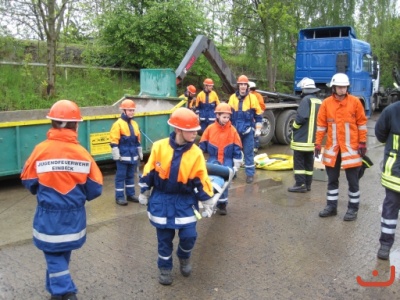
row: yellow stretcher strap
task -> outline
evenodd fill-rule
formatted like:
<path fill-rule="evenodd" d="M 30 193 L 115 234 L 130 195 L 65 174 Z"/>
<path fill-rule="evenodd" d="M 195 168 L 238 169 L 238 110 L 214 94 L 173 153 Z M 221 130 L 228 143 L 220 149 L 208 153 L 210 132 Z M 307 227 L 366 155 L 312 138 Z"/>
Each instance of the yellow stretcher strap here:
<path fill-rule="evenodd" d="M 293 156 L 291 155 L 279 154 L 274 154 L 268 155 L 265 153 L 254 156 L 254 160 L 256 168 L 267 170 L 277 171 L 282 170 L 292 170 L 293 168 Z"/>

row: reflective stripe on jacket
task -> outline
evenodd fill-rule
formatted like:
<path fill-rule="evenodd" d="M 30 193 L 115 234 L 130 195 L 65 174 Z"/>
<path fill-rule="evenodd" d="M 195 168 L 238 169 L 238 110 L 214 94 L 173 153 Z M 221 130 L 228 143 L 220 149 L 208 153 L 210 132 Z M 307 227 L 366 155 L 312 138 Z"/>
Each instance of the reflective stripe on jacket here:
<path fill-rule="evenodd" d="M 86 240 L 86 217 L 85 204 L 86 200 L 91 200 L 101 195 L 103 182 L 102 174 L 91 155 L 78 143 L 76 131 L 68 129 L 53 129 L 48 130 L 47 140 L 37 145 L 28 159 L 21 174 L 22 183 L 32 194 L 37 195 L 37 201 L 38 205 L 33 219 L 33 236 L 34 244 L 43 251 L 56 252 L 62 252 L 80 248 Z"/>
<path fill-rule="evenodd" d="M 360 142 L 366 142 L 367 138 L 367 120 L 362 103 L 357 97 L 347 94 L 345 98 L 341 101 L 337 100 L 333 95 L 325 99 L 321 105 L 318 113 L 316 139 L 315 143 L 321 145 L 323 139 L 326 133 L 327 139 L 322 160 L 323 164 L 330 167 L 334 167 L 338 153 L 341 152 L 342 168 L 348 168 L 357 167 L 362 165 L 362 159 L 358 152 L 358 147 Z"/>
<path fill-rule="evenodd" d="M 379 118 L 375 126 L 375 133 L 377 140 L 385 144 L 383 165 L 383 169 L 381 177 L 381 182 L 384 187 L 400 193 L 400 158 L 399 154 L 400 142 L 400 102 L 396 102 L 384 109 Z"/>
<path fill-rule="evenodd" d="M 121 161 L 127 163 L 133 163 L 137 162 L 138 158 L 138 152 L 137 147 L 140 147 L 141 136 L 138 124 L 132 119 L 128 119 L 126 115 L 122 113 L 120 118 L 112 125 L 110 132 L 110 143 L 111 147 L 118 147 L 120 151 Z"/>
<path fill-rule="evenodd" d="M 153 144 L 150 156 L 143 170 L 143 173 L 139 183 L 142 193 L 147 190 L 153 188 L 148 203 L 148 214 L 151 224 L 158 228 L 172 228 L 177 229 L 192 226 L 197 222 L 193 208 L 194 207 L 198 210 L 198 201 L 204 201 L 210 199 L 213 195 L 213 189 L 206 168 L 205 160 L 202 152 L 196 144 L 192 143 L 187 143 L 183 145 L 177 145 L 175 142 L 175 131 L 169 137 L 156 142 Z"/>
<path fill-rule="evenodd" d="M 302 99 L 298 108 L 296 118 L 293 124 L 293 137 L 291 143 L 291 149 L 299 151 L 309 152 L 313 152 L 315 147 L 315 140 L 316 122 L 319 109 L 322 101 L 314 96 L 316 95 L 309 94 Z"/>

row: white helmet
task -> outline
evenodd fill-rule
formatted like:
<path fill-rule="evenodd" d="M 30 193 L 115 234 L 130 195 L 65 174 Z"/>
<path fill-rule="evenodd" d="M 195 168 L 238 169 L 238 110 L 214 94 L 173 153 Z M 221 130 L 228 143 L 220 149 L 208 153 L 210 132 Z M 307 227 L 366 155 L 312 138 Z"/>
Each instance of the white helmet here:
<path fill-rule="evenodd" d="M 328 87 L 337 86 L 350 86 L 350 84 L 349 79 L 347 75 L 343 73 L 337 73 L 332 77 L 331 81 L 328 86 Z"/>
<path fill-rule="evenodd" d="M 312 94 L 316 93 L 320 91 L 320 89 L 316 87 L 314 80 L 307 77 L 304 77 L 297 85 L 298 88 L 299 86 L 302 90 L 303 94 Z"/>
<path fill-rule="evenodd" d="M 305 77 L 297 84 L 297 88 L 298 87 L 302 89 L 313 88 L 315 89 L 316 88 L 314 80 L 311 79 L 307 77 Z"/>
<path fill-rule="evenodd" d="M 248 85 L 249 83 L 249 88 L 255 88 L 256 86 L 255 82 L 249 81 Z"/>

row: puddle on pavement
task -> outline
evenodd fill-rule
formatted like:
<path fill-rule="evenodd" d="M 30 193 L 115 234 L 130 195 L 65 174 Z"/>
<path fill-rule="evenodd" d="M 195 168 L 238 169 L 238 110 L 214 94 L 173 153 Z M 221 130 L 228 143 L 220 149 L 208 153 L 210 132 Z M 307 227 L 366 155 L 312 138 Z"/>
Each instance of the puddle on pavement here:
<path fill-rule="evenodd" d="M 270 198 L 270 202 L 277 205 L 287 207 L 298 207 L 303 205 L 308 198 L 306 197 L 307 193 L 296 193 L 298 194 L 292 193 L 286 193 L 286 191 L 285 191 L 280 190 L 278 194 L 274 194 L 272 198 Z"/>
<path fill-rule="evenodd" d="M 265 193 L 266 191 L 270 191 L 272 188 L 282 186 L 282 179 L 278 177 L 274 178 L 271 178 L 263 179 L 253 183 L 254 184 L 245 184 L 237 186 L 234 186 L 228 190 L 231 192 L 233 192 L 237 194 L 241 194 L 246 191 L 246 194 L 261 193 Z"/>
<path fill-rule="evenodd" d="M 236 197 L 242 197 L 257 194 L 259 194 L 271 203 L 281 206 L 290 207 L 297 207 L 303 205 L 306 200 L 308 200 L 305 193 L 288 193 L 285 186 L 283 184 L 281 177 L 276 177 L 272 178 L 264 179 L 258 181 L 253 184 L 247 184 L 234 187 L 230 189 L 230 193 Z"/>

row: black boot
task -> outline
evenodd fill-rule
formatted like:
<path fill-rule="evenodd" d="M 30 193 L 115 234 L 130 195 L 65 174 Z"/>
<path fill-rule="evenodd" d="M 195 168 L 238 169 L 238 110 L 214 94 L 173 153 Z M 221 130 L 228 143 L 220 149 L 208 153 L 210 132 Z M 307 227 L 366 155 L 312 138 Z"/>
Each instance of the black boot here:
<path fill-rule="evenodd" d="M 319 212 L 319 216 L 323 218 L 324 217 L 334 216 L 337 215 L 337 208 L 332 206 L 327 205 L 323 210 Z"/>
<path fill-rule="evenodd" d="M 181 258 L 179 258 L 180 266 L 180 271 L 183 276 L 186 277 L 190 276 L 192 269 L 191 263 L 190 262 L 190 258 L 185 259 Z"/>
<path fill-rule="evenodd" d="M 294 185 L 293 187 L 289 187 L 288 190 L 290 192 L 300 193 L 304 193 L 307 192 L 307 189 L 305 185 L 303 184 L 301 185 Z"/>
<path fill-rule="evenodd" d="M 64 295 L 63 294 L 62 300 L 76 300 L 78 299 L 75 293 L 68 293 Z"/>
<path fill-rule="evenodd" d="M 354 208 L 348 208 L 348 209 L 344 217 L 344 221 L 352 221 L 356 220 L 358 211 L 358 209 Z"/>
<path fill-rule="evenodd" d="M 221 203 L 217 205 L 219 215 L 225 215 L 227 214 L 226 203 Z"/>
<path fill-rule="evenodd" d="M 159 277 L 158 279 L 160 284 L 167 285 L 171 285 L 173 281 L 172 276 L 172 270 L 164 269 L 159 269 Z"/>
<path fill-rule="evenodd" d="M 391 247 L 387 245 L 381 245 L 379 251 L 378 249 L 377 257 L 380 259 L 384 260 L 388 260 L 390 255 L 390 249 Z"/>
<path fill-rule="evenodd" d="M 128 205 L 128 202 L 124 199 L 116 199 L 116 203 L 119 205 L 124 206 Z"/>
<path fill-rule="evenodd" d="M 139 201 L 138 197 L 134 195 L 130 196 L 127 196 L 127 201 L 138 203 Z"/>

